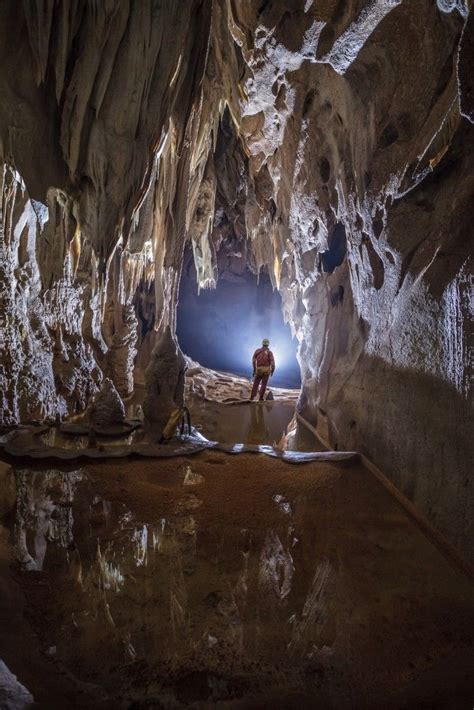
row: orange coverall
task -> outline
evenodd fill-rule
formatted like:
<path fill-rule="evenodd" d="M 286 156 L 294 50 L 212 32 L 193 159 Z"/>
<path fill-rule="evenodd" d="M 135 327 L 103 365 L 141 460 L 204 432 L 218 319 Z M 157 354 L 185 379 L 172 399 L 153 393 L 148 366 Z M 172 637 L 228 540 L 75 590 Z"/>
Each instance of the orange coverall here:
<path fill-rule="evenodd" d="M 275 362 L 273 354 L 268 347 L 263 347 L 256 350 L 253 356 L 252 361 L 254 372 L 254 380 L 251 395 L 251 400 L 255 399 L 260 384 L 259 400 L 263 401 L 269 377 L 275 371 Z"/>

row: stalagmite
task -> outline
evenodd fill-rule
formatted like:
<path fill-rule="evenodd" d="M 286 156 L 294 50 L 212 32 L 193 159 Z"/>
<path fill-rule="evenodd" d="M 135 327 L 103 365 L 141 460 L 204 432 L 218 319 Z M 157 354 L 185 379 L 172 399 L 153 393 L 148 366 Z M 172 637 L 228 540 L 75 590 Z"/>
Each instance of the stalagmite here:
<path fill-rule="evenodd" d="M 110 379 L 106 378 L 103 382 L 100 390 L 95 397 L 92 405 L 90 409 L 90 420 L 93 425 L 98 428 L 104 428 L 118 424 L 122 424 L 125 418 L 125 410 L 123 402 L 113 383 Z"/>
<path fill-rule="evenodd" d="M 168 326 L 158 338 L 150 357 L 150 361 L 145 373 L 145 397 L 143 408 L 146 420 L 156 424 L 160 434 L 174 409 L 182 409 L 184 402 L 184 378 L 186 366 L 185 359 L 174 338 L 171 330 Z"/>

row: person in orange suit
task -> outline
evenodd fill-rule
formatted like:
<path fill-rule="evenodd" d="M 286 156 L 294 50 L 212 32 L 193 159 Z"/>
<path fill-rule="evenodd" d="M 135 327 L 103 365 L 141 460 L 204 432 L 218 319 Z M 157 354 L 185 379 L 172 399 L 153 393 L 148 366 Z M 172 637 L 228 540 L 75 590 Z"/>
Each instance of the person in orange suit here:
<path fill-rule="evenodd" d="M 262 343 L 262 347 L 256 350 L 252 359 L 254 380 L 250 398 L 253 402 L 259 390 L 259 400 L 263 401 L 269 377 L 274 374 L 275 366 L 275 360 L 273 354 L 269 348 L 270 343 L 268 339 L 263 339 Z"/>

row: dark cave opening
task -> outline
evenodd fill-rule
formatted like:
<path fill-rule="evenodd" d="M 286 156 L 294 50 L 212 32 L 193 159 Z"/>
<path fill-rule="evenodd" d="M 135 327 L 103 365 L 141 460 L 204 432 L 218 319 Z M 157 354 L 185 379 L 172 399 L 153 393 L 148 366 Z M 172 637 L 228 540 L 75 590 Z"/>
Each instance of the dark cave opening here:
<path fill-rule="evenodd" d="M 289 326 L 284 323 L 279 292 L 273 290 L 268 272 L 260 272 L 259 280 L 240 259 L 238 269 L 226 269 L 220 272 L 216 288 L 198 291 L 194 263 L 190 252 L 184 262 L 180 287 L 177 317 L 177 333 L 178 341 L 183 352 L 206 367 L 248 377 L 252 375 L 251 359 L 254 352 L 260 346 L 263 338 L 270 338 L 270 347 L 276 359 L 276 371 L 270 383 L 277 387 L 299 388 L 301 384 L 300 370 L 296 357 L 297 341 L 292 338 Z"/>
<path fill-rule="evenodd" d="M 321 262 L 324 273 L 332 273 L 336 267 L 341 265 L 345 257 L 347 250 L 347 243 L 345 227 L 342 223 L 338 222 L 334 227 L 328 238 L 328 250 L 321 254 Z"/>

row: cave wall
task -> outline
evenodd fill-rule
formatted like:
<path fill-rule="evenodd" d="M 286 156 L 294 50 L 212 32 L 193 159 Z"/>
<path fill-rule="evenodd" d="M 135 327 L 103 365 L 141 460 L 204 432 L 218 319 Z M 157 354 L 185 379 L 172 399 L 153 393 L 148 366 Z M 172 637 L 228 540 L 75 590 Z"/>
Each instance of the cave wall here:
<path fill-rule="evenodd" d="M 55 197 L 51 195 L 49 229 L 45 229 L 43 220 L 49 214 L 47 208 L 32 202 L 19 173 L 4 164 L 0 182 L 2 198 L 0 212 L 0 426 L 9 426 L 24 421 L 54 420 L 83 410 L 103 379 L 102 371 L 94 354 L 104 350 L 98 301 L 91 289 L 88 266 L 84 273 L 73 243 L 68 245 L 65 238 L 63 220 L 55 218 L 62 212 Z M 49 252 L 55 254 L 55 268 L 50 271 L 44 247 L 46 242 Z M 40 259 L 38 252 L 40 246 L 44 259 Z"/>
<path fill-rule="evenodd" d="M 288 228 L 296 248 L 292 258 L 283 262 L 281 287 L 289 318 L 298 336 L 303 377 L 302 413 L 329 431 L 332 445 L 363 451 L 374 460 L 447 537 L 472 559 L 472 480 L 470 476 L 472 453 L 472 403 L 470 385 L 472 374 L 472 306 L 470 299 L 472 236 L 468 207 L 474 193 L 472 175 L 472 126 L 459 117 L 455 68 L 458 17 L 436 14 L 428 5 L 404 3 L 387 16 L 341 79 L 321 73 L 312 84 L 311 103 L 301 124 L 290 202 Z M 324 262 L 335 248 L 330 246 L 339 222 L 345 226 L 347 254 L 344 263 L 330 272 Z M 398 37 L 398 48 L 387 43 L 387 36 Z"/>
<path fill-rule="evenodd" d="M 468 206 L 473 200 L 473 129 L 464 106 L 470 91 L 462 79 L 461 66 L 468 63 L 465 21 L 467 5 L 408 1 L 365 4 L 335 3 L 326 18 L 312 22 L 287 6 L 263 3 L 265 20 L 247 5 L 245 13 L 239 4 L 240 22 L 255 27 L 244 53 L 249 73 L 242 129 L 250 152 L 249 171 L 254 176 L 255 207 L 246 206 L 249 237 L 263 241 L 259 234 L 271 232 L 275 283 L 282 292 L 285 313 L 298 338 L 303 382 L 300 410 L 311 421 L 327 431 L 332 445 L 364 451 L 460 550 L 472 560 L 472 484 L 470 475 L 472 416 L 472 307 L 470 299 L 472 236 Z M 308 2 L 306 17 L 314 7 Z"/>
<path fill-rule="evenodd" d="M 0 158 L 6 178 L 2 180 L 1 280 L 0 295 L 2 352 L 0 366 L 3 402 L 0 424 L 9 425 L 32 419 L 49 420 L 84 409 L 105 374 L 112 377 L 122 396 L 132 392 L 138 324 L 133 303 L 137 284 L 158 272 L 157 295 L 168 305 L 179 274 L 180 243 L 184 240 L 184 216 L 179 202 L 188 192 L 181 187 L 179 171 L 189 174 L 189 133 L 199 123 L 198 88 L 202 81 L 208 44 L 211 8 L 197 0 L 184 3 L 124 0 L 94 4 L 85 0 L 58 2 L 8 0 L 0 5 Z M 27 252 L 22 248 L 25 219 L 30 233 Z M 176 189 L 159 190 L 159 179 L 176 184 Z M 182 160 L 173 159 L 178 151 Z"/>
<path fill-rule="evenodd" d="M 328 428 L 332 444 L 365 451 L 466 555 L 472 557 L 472 496 L 468 468 L 472 448 L 469 440 L 472 316 L 469 297 L 472 238 L 469 210 L 473 194 L 473 11 L 469 0 L 223 0 L 157 1 L 100 3 L 5 0 L 0 6 L 0 130 L 3 171 L 1 252 L 2 370 L 3 424 L 14 424 L 29 418 L 53 418 L 84 407 L 104 375 L 111 376 L 122 395 L 132 391 L 135 355 L 144 366 L 156 332 L 175 327 L 179 282 L 185 246 L 190 241 L 200 288 L 213 288 L 219 273 L 215 259 L 221 244 L 246 238 L 249 264 L 254 273 L 265 267 L 282 297 L 284 315 L 298 340 L 303 385 L 299 408 L 315 425 Z M 143 316 L 157 329 L 142 339 Z"/>

